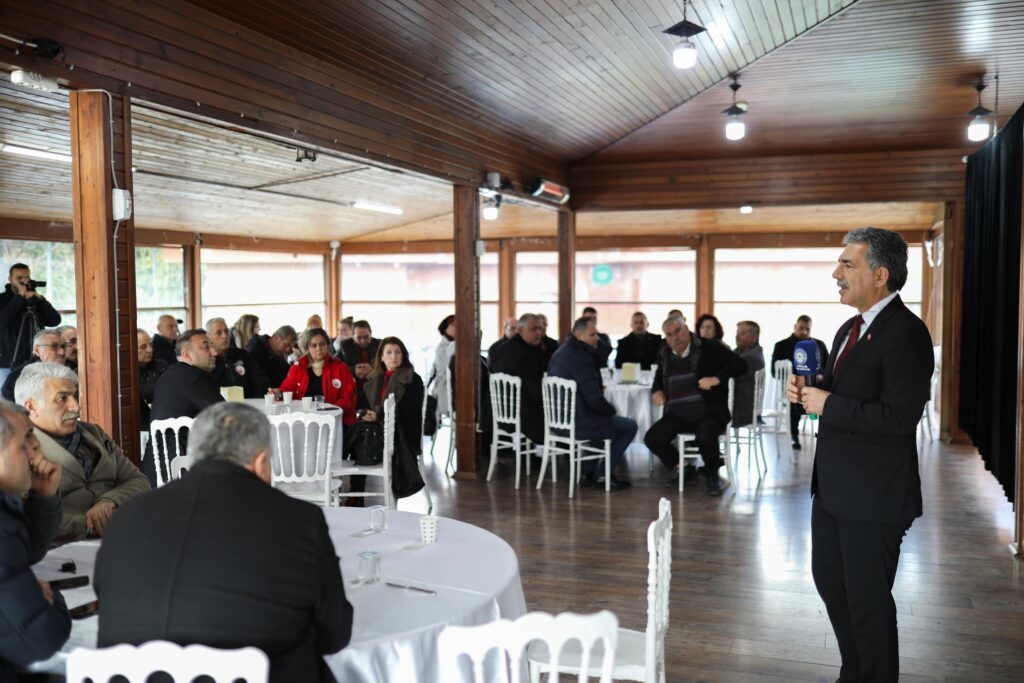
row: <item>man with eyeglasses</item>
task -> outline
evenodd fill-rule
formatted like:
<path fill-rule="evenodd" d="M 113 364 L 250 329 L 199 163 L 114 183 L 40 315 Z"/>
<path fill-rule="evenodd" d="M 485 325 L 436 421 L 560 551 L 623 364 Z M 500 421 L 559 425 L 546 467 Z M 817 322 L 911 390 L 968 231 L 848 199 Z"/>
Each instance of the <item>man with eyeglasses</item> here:
<path fill-rule="evenodd" d="M 10 373 L 0 389 L 0 396 L 9 401 L 14 401 L 14 391 L 16 383 L 25 368 L 35 363 L 46 362 L 64 365 L 66 361 L 66 350 L 63 338 L 56 330 L 52 329 L 38 331 L 33 340 L 32 354 L 25 362 L 14 368 Z"/>
<path fill-rule="evenodd" d="M 56 327 L 56 332 L 61 335 L 64 344 L 65 352 L 65 365 L 77 373 L 78 371 L 78 339 L 77 328 L 68 325 Z"/>

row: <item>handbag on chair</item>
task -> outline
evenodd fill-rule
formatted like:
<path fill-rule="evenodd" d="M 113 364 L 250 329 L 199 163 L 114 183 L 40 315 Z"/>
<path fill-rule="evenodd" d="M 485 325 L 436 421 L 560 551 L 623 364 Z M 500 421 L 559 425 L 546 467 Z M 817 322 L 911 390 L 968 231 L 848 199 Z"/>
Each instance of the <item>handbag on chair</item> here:
<path fill-rule="evenodd" d="M 379 466 L 383 460 L 384 441 L 383 426 L 376 422 L 360 422 L 352 428 L 355 433 L 352 435 L 346 455 L 358 466 Z"/>

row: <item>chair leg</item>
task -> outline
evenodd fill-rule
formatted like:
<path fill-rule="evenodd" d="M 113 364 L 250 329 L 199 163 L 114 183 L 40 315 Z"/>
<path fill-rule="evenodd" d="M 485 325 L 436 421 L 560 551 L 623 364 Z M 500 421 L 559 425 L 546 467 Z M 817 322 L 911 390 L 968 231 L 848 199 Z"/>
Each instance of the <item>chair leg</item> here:
<path fill-rule="evenodd" d="M 455 433 L 454 422 L 452 421 L 449 428 L 449 435 L 448 454 L 446 466 L 446 474 L 448 474 L 454 461 L 455 445 Z"/>
<path fill-rule="evenodd" d="M 577 473 L 578 444 L 571 442 L 569 452 L 569 486 L 568 497 L 571 499 L 574 495 L 574 487 L 576 483 Z"/>
<path fill-rule="evenodd" d="M 734 496 L 738 487 L 738 483 L 735 476 L 735 471 L 731 463 L 732 461 L 728 440 L 726 440 L 724 461 L 732 490 Z"/>
<path fill-rule="evenodd" d="M 544 480 L 544 476 L 547 468 L 550 455 L 550 451 L 548 447 L 548 442 L 545 440 L 544 451 L 542 457 L 541 467 L 536 488 L 541 489 Z"/>
<path fill-rule="evenodd" d="M 520 486 L 520 480 L 522 449 L 522 437 L 517 433 L 514 438 L 515 464 L 515 487 L 517 490 Z M 495 458 L 496 456 L 496 448 L 495 450 Z"/>
<path fill-rule="evenodd" d="M 524 456 L 526 473 L 528 480 L 531 475 L 531 463 L 533 455 L 537 451 L 539 447 L 531 441 L 529 441 L 530 446 L 526 448 L 526 452 Z M 524 441 L 527 441 L 526 437 L 522 437 Z"/>
<path fill-rule="evenodd" d="M 492 438 L 492 442 L 490 448 L 490 462 L 486 479 L 489 483 L 492 480 L 494 472 L 496 468 L 497 456 L 497 442 L 498 444 L 496 433 Z M 518 488 L 518 467 L 517 470 L 517 483 L 516 487 Z"/>
<path fill-rule="evenodd" d="M 606 485 L 606 492 L 610 492 L 611 480 L 610 449 L 611 441 L 607 439 L 604 442 L 605 477 Z"/>

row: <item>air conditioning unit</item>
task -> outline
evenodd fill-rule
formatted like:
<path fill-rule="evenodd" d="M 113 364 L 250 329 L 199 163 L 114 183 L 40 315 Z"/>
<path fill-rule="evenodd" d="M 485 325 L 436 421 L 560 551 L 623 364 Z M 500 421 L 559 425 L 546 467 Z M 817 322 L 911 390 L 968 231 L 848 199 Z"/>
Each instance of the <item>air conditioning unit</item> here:
<path fill-rule="evenodd" d="M 541 178 L 536 183 L 534 187 L 531 191 L 531 195 L 535 197 L 555 202 L 559 204 L 565 204 L 570 198 L 570 192 L 568 187 L 559 184 L 552 181 Z"/>

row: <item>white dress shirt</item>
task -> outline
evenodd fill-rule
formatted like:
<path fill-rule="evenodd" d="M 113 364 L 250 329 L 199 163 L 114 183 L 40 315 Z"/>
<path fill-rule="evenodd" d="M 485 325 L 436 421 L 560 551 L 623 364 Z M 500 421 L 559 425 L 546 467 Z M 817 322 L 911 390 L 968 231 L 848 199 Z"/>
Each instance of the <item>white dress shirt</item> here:
<path fill-rule="evenodd" d="M 858 341 L 863 338 L 873 321 L 877 316 L 898 294 L 898 292 L 893 292 L 875 304 L 861 315 L 864 321 L 859 332 Z M 834 350 L 833 353 L 841 353 L 849 339 L 849 334 L 847 334 L 838 348 L 838 350 Z"/>

